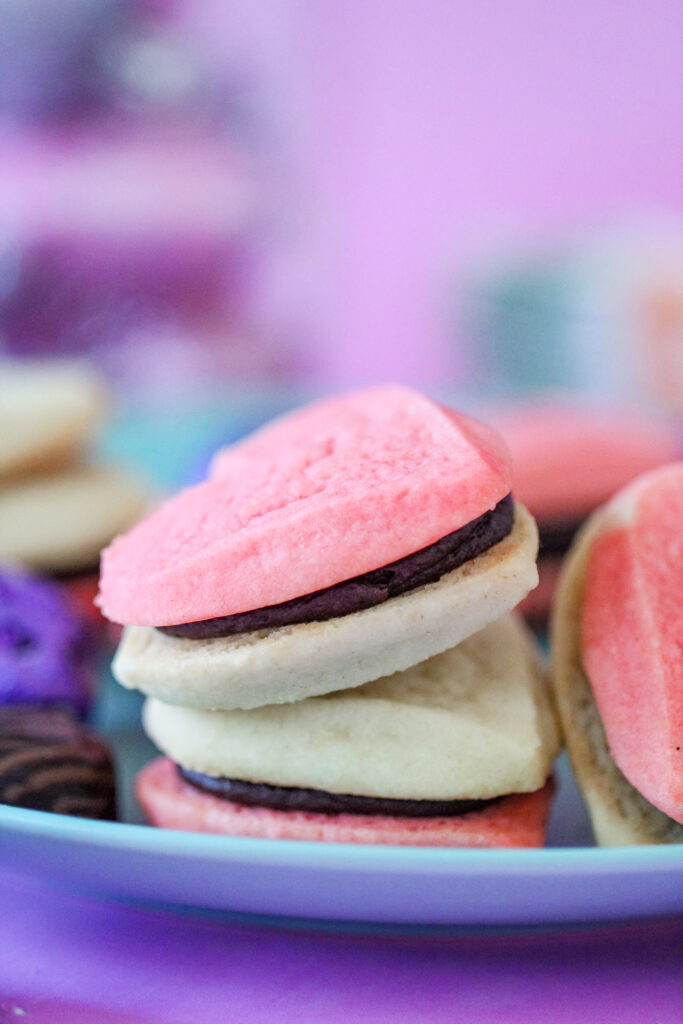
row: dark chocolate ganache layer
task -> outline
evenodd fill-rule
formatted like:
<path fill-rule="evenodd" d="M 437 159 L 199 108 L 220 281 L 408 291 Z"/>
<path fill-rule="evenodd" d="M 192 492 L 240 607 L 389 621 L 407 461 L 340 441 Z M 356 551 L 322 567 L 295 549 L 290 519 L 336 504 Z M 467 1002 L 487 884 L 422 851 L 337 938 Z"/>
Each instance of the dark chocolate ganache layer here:
<path fill-rule="evenodd" d="M 336 794 L 314 789 L 276 786 L 226 778 L 216 778 L 176 766 L 181 778 L 192 786 L 212 795 L 235 803 L 293 812 L 333 814 L 381 815 L 396 817 L 454 817 L 482 810 L 498 801 L 501 797 L 485 800 L 424 800 L 371 797 L 347 794 Z"/>
<path fill-rule="evenodd" d="M 100 740 L 94 736 L 68 711 L 58 708 L 43 708 L 15 705 L 0 708 L 0 803 L 26 808 L 91 818 L 114 820 L 116 816 L 114 768 L 108 751 Z"/>
<path fill-rule="evenodd" d="M 317 621 L 324 621 L 366 609 L 414 589 L 433 582 L 486 551 L 510 533 L 514 518 L 514 503 L 509 493 L 493 509 L 429 546 L 388 565 L 307 595 L 278 604 L 241 613 L 189 623 L 159 627 L 162 632 L 175 636 L 196 639 L 223 637 L 261 629 L 269 629 Z"/>

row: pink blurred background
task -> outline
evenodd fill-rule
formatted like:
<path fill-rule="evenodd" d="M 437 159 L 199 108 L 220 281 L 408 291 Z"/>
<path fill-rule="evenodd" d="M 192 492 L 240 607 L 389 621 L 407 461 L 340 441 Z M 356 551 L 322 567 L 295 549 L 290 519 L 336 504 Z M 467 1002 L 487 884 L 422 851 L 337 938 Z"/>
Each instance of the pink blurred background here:
<path fill-rule="evenodd" d="M 318 239 L 326 273 L 320 323 L 320 373 L 345 382 L 392 376 L 432 383 L 453 369 L 453 339 L 445 328 L 443 293 L 448 272 L 496 236 L 525 242 L 543 232 L 559 232 L 642 210 L 680 209 L 683 198 L 683 92 L 681 85 L 683 6 L 673 0 L 603 0 L 599 3 L 549 3 L 545 0 L 393 3 L 383 0 L 355 4 L 337 0 L 302 0 L 282 6 L 294 14 L 301 62 L 293 66 L 310 113 L 307 157 L 321 208 Z"/>
<path fill-rule="evenodd" d="M 142 365 L 146 381 L 168 377 L 287 383 L 327 389 L 391 378 L 430 387 L 501 391 L 499 365 L 510 365 L 509 350 L 528 340 L 497 317 L 492 337 L 490 281 L 515 281 L 530 259 L 556 271 L 551 311 L 545 281 L 525 278 L 523 303 L 552 348 L 576 307 L 611 325 L 600 333 L 600 367 L 572 355 L 584 342 L 563 335 L 564 353 L 554 369 L 534 338 L 520 365 L 538 358 L 538 367 L 512 375 L 513 389 L 597 380 L 607 392 L 629 389 L 604 374 L 624 334 L 640 334 L 639 351 L 663 328 L 666 367 L 680 365 L 683 282 L 683 91 L 680 87 L 683 7 L 674 0 L 604 0 L 594 3 L 552 4 L 544 0 L 404 0 L 272 0 L 267 5 L 211 0 L 110 0 L 105 4 L 75 0 L 56 8 L 42 0 L 27 0 L 20 13 L 12 0 L 0 0 L 0 126 L 6 137 L 92 134 L 147 138 L 161 129 L 213 144 L 226 137 L 249 169 L 256 212 L 240 236 L 249 235 L 250 275 L 244 286 L 248 301 L 194 320 L 165 303 L 151 349 L 149 323 L 141 333 L 139 360 L 129 336 L 120 342 L 126 359 L 104 359 L 134 382 Z M 623 297 L 643 282 L 653 251 L 663 269 L 657 282 L 645 281 L 641 306 L 657 309 L 657 324 L 637 325 Z M 3 315 L 0 288 L 0 346 L 17 350 Z M 201 171 L 186 187 L 202 189 Z"/>

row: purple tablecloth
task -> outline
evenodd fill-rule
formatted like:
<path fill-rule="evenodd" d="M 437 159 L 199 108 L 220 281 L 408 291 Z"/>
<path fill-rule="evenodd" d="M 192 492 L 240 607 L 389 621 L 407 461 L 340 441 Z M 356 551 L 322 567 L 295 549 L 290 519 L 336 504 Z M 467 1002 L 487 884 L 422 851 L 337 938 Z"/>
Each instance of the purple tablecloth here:
<path fill-rule="evenodd" d="M 273 928 L 134 907 L 50 888 L 45 884 L 7 874 L 0 878 L 0 1022 L 25 1020 L 31 1024 L 126 1024 L 139 1021 L 157 1024 L 287 1022 L 387 1024 L 405 1020 L 413 1024 L 500 1022 L 507 1024 L 614 1022 L 621 1024 L 678 1024 L 683 1018 L 681 979 L 682 919 L 528 933 L 430 935 L 342 934 Z"/>

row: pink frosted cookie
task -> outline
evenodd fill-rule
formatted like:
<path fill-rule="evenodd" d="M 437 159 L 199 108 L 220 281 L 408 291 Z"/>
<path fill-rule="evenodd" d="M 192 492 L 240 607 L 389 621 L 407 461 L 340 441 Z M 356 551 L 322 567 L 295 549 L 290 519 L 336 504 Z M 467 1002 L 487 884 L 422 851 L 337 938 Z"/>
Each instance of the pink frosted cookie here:
<path fill-rule="evenodd" d="M 212 479 L 180 495 L 108 548 L 103 557 L 101 604 L 106 616 L 123 624 L 166 626 L 249 611 L 300 597 L 384 566 L 428 546 L 493 509 L 511 491 L 511 474 L 506 451 L 495 432 L 465 417 L 445 412 L 442 408 L 408 389 L 387 387 L 321 403 L 275 423 L 250 439 L 219 455 Z"/>
<path fill-rule="evenodd" d="M 540 585 L 522 605 L 522 611 L 531 623 L 542 627 L 546 622 L 561 560 L 568 550 L 574 535 L 586 517 L 632 479 L 654 468 L 678 458 L 683 448 L 683 435 L 670 423 L 664 423 L 636 412 L 586 408 L 559 400 L 530 403 L 496 416 L 493 421 L 510 448 L 514 468 L 515 496 L 527 506 L 538 522 L 540 542 L 539 561 Z"/>
<path fill-rule="evenodd" d="M 507 611 L 535 585 L 536 528 L 524 508 L 512 506 L 509 457 L 498 435 L 483 424 L 437 405 L 409 388 L 386 386 L 319 403 L 279 420 L 216 458 L 212 478 L 173 499 L 103 552 L 99 603 L 107 618 L 128 626 L 114 668 L 119 681 L 170 701 L 203 707 L 250 707 L 353 686 L 404 668 L 453 645 Z"/>
<path fill-rule="evenodd" d="M 552 783 L 535 792 L 504 797 L 490 804 L 484 810 L 448 817 L 409 818 L 386 815 L 332 814 L 283 811 L 234 803 L 202 792 L 182 780 L 170 758 L 158 758 L 143 769 L 137 780 L 137 796 L 150 822 L 156 826 L 179 830 L 258 838 L 332 842 L 443 847 L 537 847 L 543 844 L 552 791 Z"/>
<path fill-rule="evenodd" d="M 600 843 L 683 842 L 683 604 L 683 461 L 645 474 L 627 487 L 593 517 L 579 538 L 563 576 L 554 624 L 554 671 L 560 709 L 577 774 L 584 790 Z"/>

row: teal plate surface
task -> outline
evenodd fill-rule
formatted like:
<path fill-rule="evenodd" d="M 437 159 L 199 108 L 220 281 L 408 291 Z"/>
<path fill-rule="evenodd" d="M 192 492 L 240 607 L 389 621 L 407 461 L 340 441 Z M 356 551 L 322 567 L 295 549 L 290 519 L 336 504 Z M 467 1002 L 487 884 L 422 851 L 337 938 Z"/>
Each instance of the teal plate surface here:
<path fill-rule="evenodd" d="M 600 849 L 593 847 L 586 813 L 565 759 L 558 763 L 559 787 L 550 822 L 547 848 L 538 850 L 460 850 L 331 844 L 233 838 L 157 830 L 143 825 L 130 785 L 137 769 L 155 753 L 139 726 L 139 695 L 122 691 L 106 679 L 94 723 L 110 741 L 118 761 L 123 823 L 98 822 L 0 806 L 0 866 L 110 897 L 234 913 L 372 924 L 509 926 L 593 922 L 683 913 L 683 846 Z"/>

